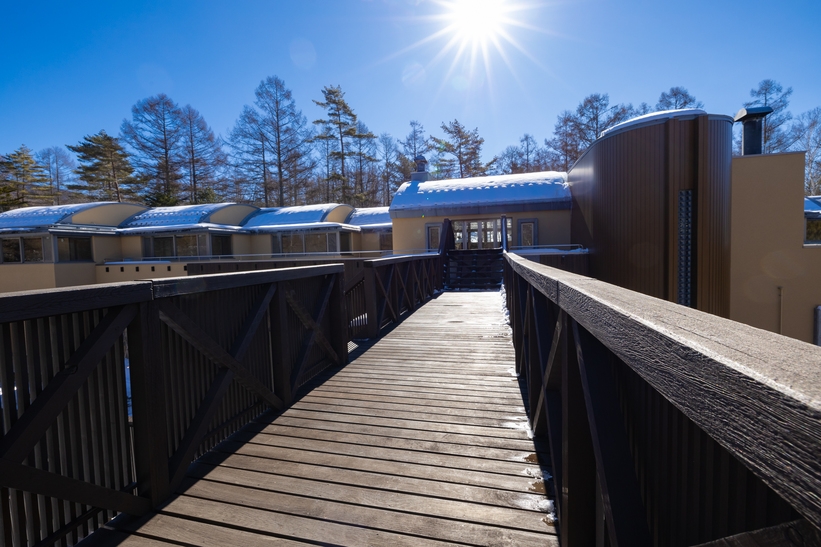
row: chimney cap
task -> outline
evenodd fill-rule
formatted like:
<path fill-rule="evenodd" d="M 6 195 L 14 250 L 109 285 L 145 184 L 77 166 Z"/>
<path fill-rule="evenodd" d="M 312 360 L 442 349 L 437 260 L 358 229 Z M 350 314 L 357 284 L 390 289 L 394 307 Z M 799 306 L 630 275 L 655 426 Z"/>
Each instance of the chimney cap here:
<path fill-rule="evenodd" d="M 773 112 L 773 108 L 769 106 L 762 106 L 758 107 L 741 108 L 734 117 L 734 122 L 745 122 L 745 121 L 764 117 Z"/>

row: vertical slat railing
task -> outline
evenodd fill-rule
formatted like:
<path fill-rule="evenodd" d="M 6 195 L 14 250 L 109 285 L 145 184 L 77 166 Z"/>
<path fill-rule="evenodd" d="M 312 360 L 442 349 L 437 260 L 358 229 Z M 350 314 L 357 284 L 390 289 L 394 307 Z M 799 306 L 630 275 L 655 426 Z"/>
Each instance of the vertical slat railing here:
<path fill-rule="evenodd" d="M 321 266 L 20 293 L 0 297 L 0 501 L 0 545 L 73 545 L 119 513 L 142 514 L 166 499 L 183 479 L 188 463 L 269 408 L 286 408 L 300 386 L 327 366 L 347 363 L 348 317 L 341 265 Z"/>
<path fill-rule="evenodd" d="M 816 456 L 821 452 L 821 412 L 816 406 L 821 385 L 816 376 L 785 371 L 811 369 L 821 361 L 821 349 L 580 276 L 529 262 L 506 253 L 505 290 L 516 352 L 516 371 L 527 383 L 527 405 L 534 433 L 549 440 L 562 544 L 684 546 L 705 544 L 734 535 L 800 537 L 808 545 L 821 539 L 821 464 Z M 779 371 L 779 382 L 764 375 L 770 369 Z M 778 387 L 792 373 L 791 390 Z"/>

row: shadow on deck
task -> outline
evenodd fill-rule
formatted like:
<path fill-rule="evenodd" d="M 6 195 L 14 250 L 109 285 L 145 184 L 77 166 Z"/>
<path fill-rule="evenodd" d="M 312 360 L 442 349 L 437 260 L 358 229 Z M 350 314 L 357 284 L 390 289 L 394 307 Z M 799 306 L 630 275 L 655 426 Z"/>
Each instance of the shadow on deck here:
<path fill-rule="evenodd" d="M 552 488 L 546 447 L 530 437 L 523 399 L 527 392 L 514 373 L 514 354 L 499 292 L 447 293 L 424 305 L 377 341 L 353 350 L 349 365 L 328 370 L 301 389 L 299 401 L 282 413 L 266 413 L 192 464 L 177 494 L 157 512 L 138 519 L 122 517 L 90 537 L 83 545 L 272 545 L 320 544 L 325 545 L 557 545 L 552 502 L 543 494 Z"/>

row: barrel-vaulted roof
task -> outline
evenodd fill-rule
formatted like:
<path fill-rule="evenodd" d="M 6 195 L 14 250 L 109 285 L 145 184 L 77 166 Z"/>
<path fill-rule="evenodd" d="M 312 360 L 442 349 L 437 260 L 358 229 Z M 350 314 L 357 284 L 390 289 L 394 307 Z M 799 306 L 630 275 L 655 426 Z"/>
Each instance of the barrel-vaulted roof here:
<path fill-rule="evenodd" d="M 126 219 L 147 209 L 145 206 L 132 204 L 113 202 L 95 202 L 87 203 L 52 206 L 27 207 L 11 210 L 0 214 L 0 230 L 7 231 L 21 231 L 44 230 L 54 227 L 58 227 L 66 229 L 73 227 L 79 228 L 100 227 L 112 228 L 117 226 Z"/>
<path fill-rule="evenodd" d="M 571 196 L 567 181 L 567 173 L 549 171 L 542 172 L 427 181 L 423 182 L 413 181 L 404 183 L 396 193 L 389 209 L 391 218 L 416 217 L 421 215 L 432 216 L 471 214 L 493 214 L 558 209 L 571 209 Z"/>
<path fill-rule="evenodd" d="M 120 227 L 125 229 L 134 228 L 150 228 L 188 226 L 211 223 L 238 226 L 250 214 L 257 211 L 256 207 L 231 203 L 210 203 L 193 205 L 162 207 L 154 207 L 146 210 L 122 223 Z"/>
<path fill-rule="evenodd" d="M 390 227 L 392 223 L 388 206 L 382 207 L 356 208 L 351 214 L 347 221 L 348 224 L 359 226 L 362 228 L 376 227 L 381 228 Z"/>
<path fill-rule="evenodd" d="M 324 222 L 344 223 L 354 208 L 348 205 L 336 204 L 318 204 L 312 205 L 261 209 L 255 214 L 247 218 L 243 224 L 245 229 L 259 229 L 268 227 L 288 225 L 301 225 Z"/>

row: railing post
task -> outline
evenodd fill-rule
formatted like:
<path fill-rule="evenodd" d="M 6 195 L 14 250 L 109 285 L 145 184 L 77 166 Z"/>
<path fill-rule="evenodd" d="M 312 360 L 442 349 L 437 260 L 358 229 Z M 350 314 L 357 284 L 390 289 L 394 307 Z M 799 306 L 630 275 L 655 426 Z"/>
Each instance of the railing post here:
<path fill-rule="evenodd" d="M 347 364 L 348 360 L 348 333 L 349 325 L 344 286 L 344 277 L 342 273 L 336 273 L 329 304 L 330 327 L 329 340 L 334 350 L 337 354 L 340 360 L 340 366 Z"/>
<path fill-rule="evenodd" d="M 596 545 L 597 524 L 596 467 L 590 430 L 588 423 L 580 370 L 578 365 L 573 336 L 568 324 L 571 319 L 565 314 L 562 332 L 562 466 L 562 481 L 560 527 L 561 545 Z"/>
<path fill-rule="evenodd" d="M 274 385 L 274 392 L 283 402 L 287 407 L 291 403 L 293 396 L 291 388 L 291 377 L 294 364 L 291 355 L 289 330 L 288 325 L 288 308 L 285 291 L 285 283 L 280 282 L 274 297 L 275 302 L 271 309 L 272 330 L 271 339 L 273 345 L 274 367 L 273 373 Z"/>
<path fill-rule="evenodd" d="M 157 506 L 170 495 L 169 454 L 167 425 L 165 377 L 165 361 L 163 355 L 161 325 L 157 303 L 153 300 L 139 304 L 138 315 L 127 329 L 131 388 L 134 441 L 134 456 L 139 495 L 150 499 L 152 506 Z"/>
<path fill-rule="evenodd" d="M 374 338 L 378 337 L 380 327 L 379 323 L 380 319 L 378 316 L 377 295 L 378 293 L 376 277 L 377 273 L 376 268 L 366 262 L 366 266 L 364 272 L 364 286 L 365 306 L 367 317 L 367 324 L 364 332 L 365 338 Z"/>

